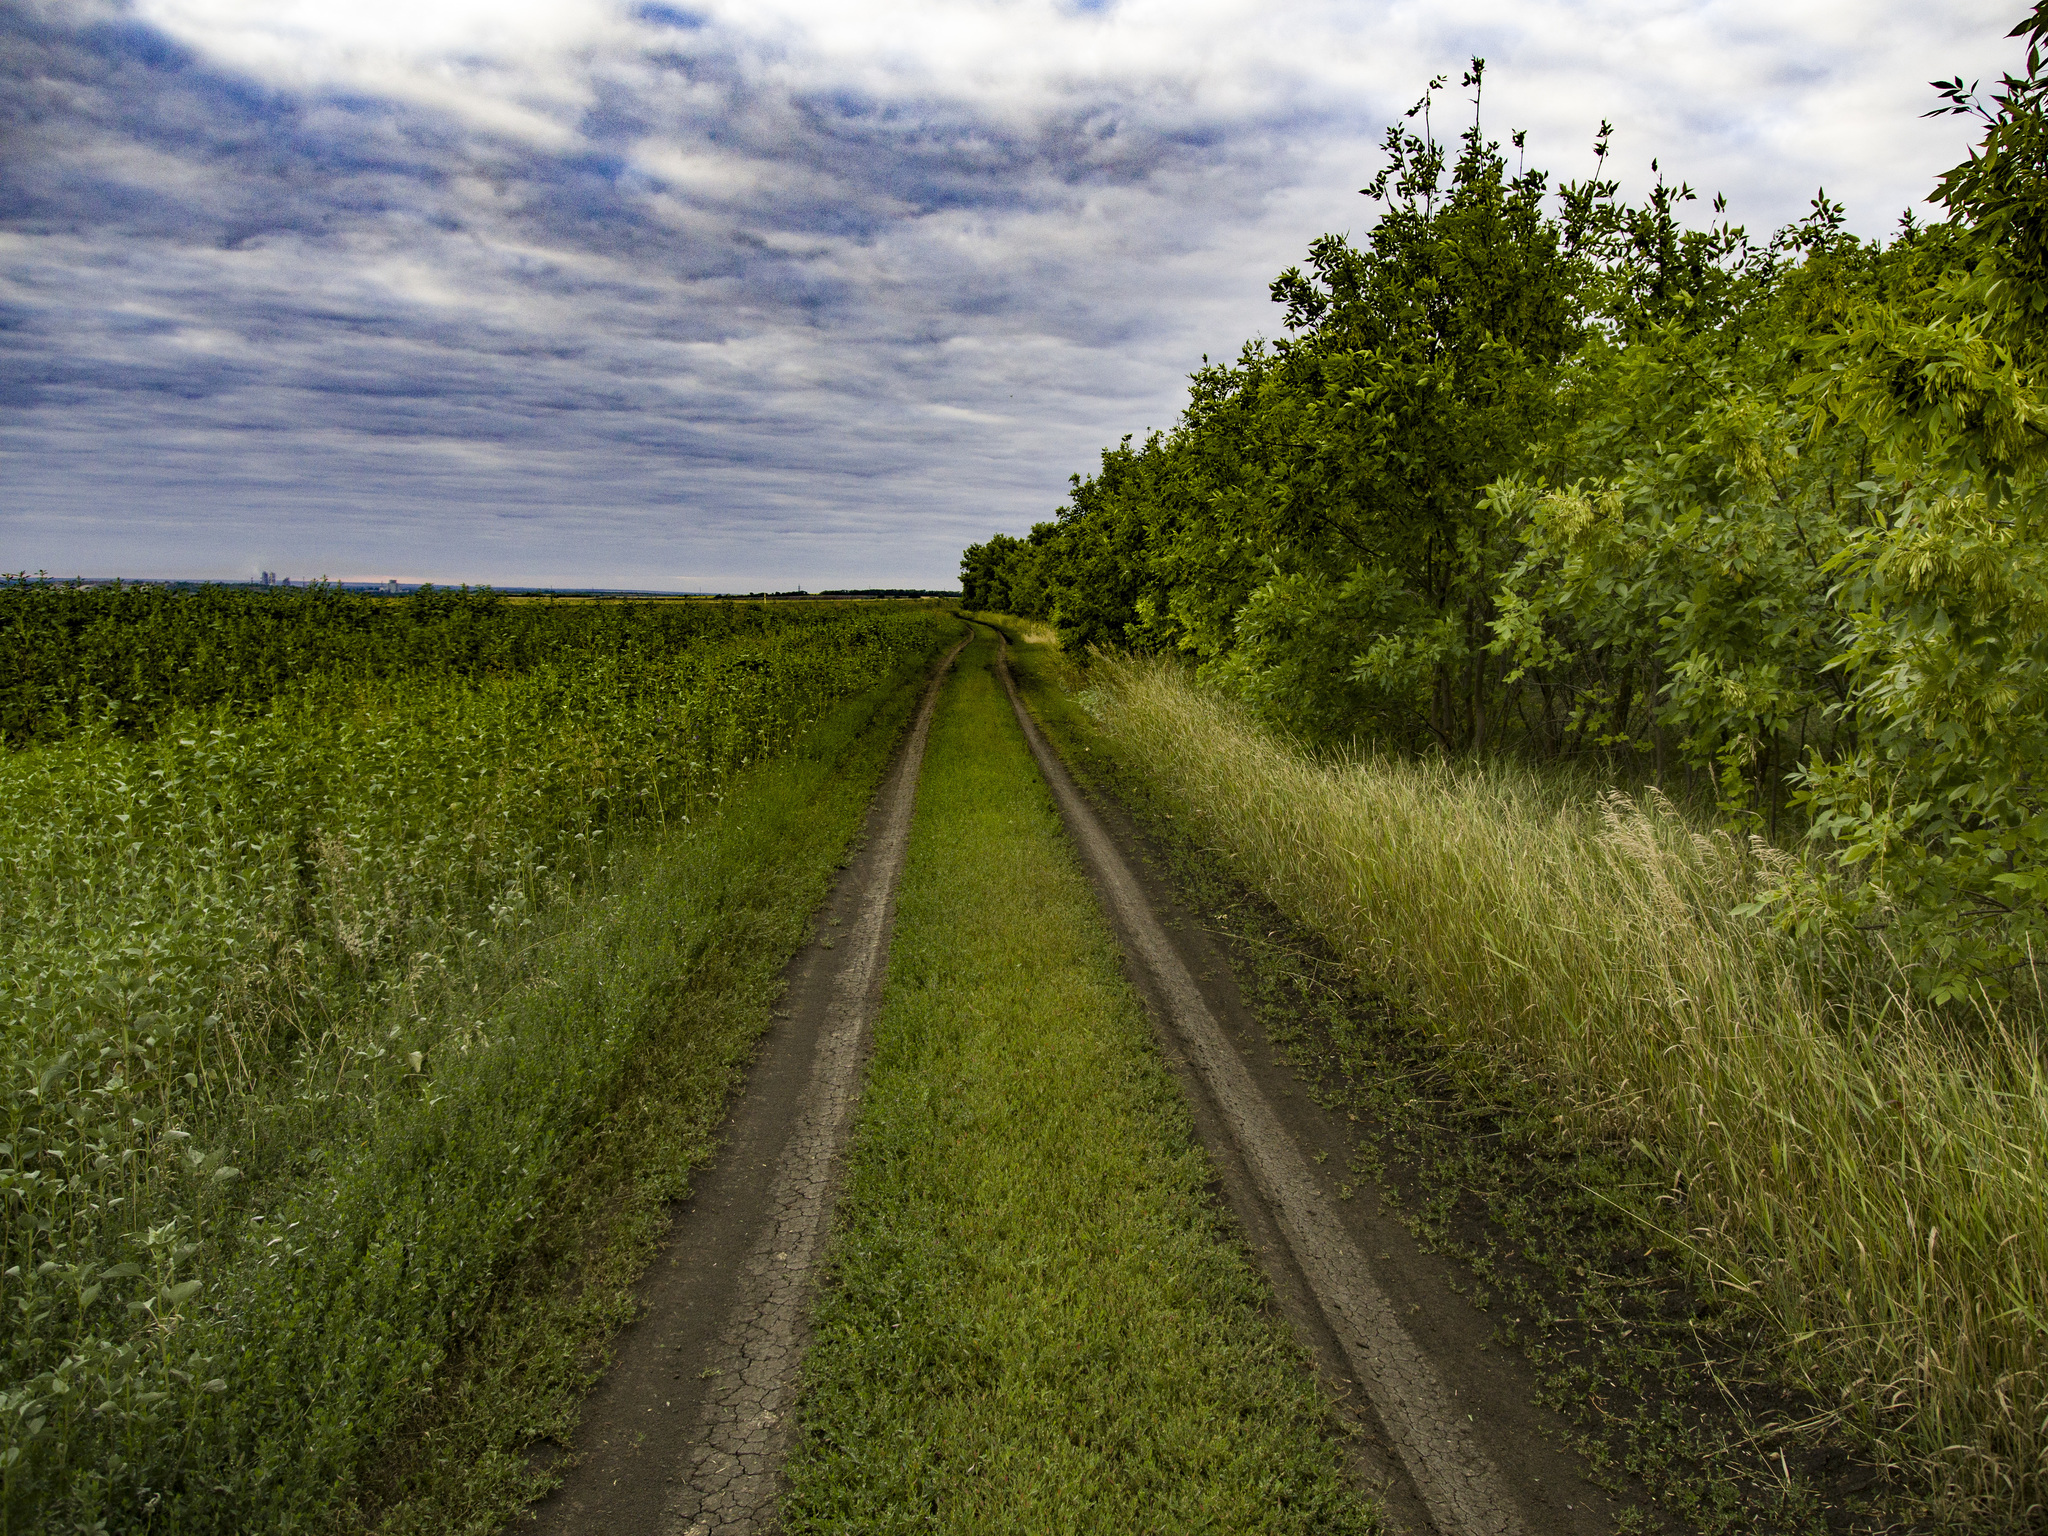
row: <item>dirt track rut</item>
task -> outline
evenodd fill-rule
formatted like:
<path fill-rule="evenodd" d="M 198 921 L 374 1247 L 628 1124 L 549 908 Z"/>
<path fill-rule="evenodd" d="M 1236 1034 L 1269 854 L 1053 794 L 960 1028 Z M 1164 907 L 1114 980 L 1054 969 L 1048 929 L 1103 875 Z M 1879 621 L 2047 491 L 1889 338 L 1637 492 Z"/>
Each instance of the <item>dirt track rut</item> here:
<path fill-rule="evenodd" d="M 777 1528 L 776 1507 L 807 1326 L 886 961 L 893 908 L 930 718 L 958 646 L 937 670 L 870 815 L 866 841 L 820 913 L 815 939 L 791 965 L 783 1009 L 730 1113 L 719 1158 L 702 1173 L 643 1289 L 644 1315 L 620 1337 L 616 1363 L 589 1398 L 564 1486 L 534 1511 L 542 1536 L 764 1536 Z M 1358 1454 L 1365 1477 L 1384 1486 L 1392 1529 L 1422 1536 L 1603 1536 L 1614 1529 L 1611 1504 L 1541 1432 L 1526 1390 L 1484 1336 L 1445 1312 L 1443 1280 L 1392 1219 L 1344 1206 L 1308 1155 L 1342 1150 L 1342 1132 L 1311 1123 L 1288 1068 L 1263 1060 L 1225 967 L 1179 924 L 1170 936 L 1160 920 L 1174 902 L 1156 876 L 1141 877 L 1039 731 L 1009 676 L 1006 645 L 997 666 L 1025 735 L 1128 954 L 1132 977 L 1152 1008 L 1230 1202 L 1328 1384 L 1365 1397 Z"/>
<path fill-rule="evenodd" d="M 589 1397 L 565 1482 L 535 1513 L 544 1536 L 749 1536 L 774 1529 L 780 1479 L 815 1279 L 823 1254 L 881 981 L 923 753 L 939 689 L 961 646 L 938 667 L 868 818 L 865 841 L 820 913 L 815 938 L 790 966 L 783 1004 L 725 1126 L 720 1157 L 700 1177 L 642 1291 L 643 1315 L 619 1338 L 616 1364 Z"/>

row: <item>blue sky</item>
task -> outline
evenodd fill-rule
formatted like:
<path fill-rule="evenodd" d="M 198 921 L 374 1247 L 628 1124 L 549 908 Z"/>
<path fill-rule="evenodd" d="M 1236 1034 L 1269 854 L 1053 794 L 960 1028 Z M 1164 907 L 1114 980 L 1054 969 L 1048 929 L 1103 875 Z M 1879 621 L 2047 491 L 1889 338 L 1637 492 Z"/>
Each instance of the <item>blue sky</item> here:
<path fill-rule="evenodd" d="M 1363 231 L 1380 134 L 1430 77 L 1487 56 L 1489 130 L 1529 129 L 1530 163 L 1581 177 L 1603 116 L 1631 191 L 1647 186 L 1652 156 L 1761 231 L 1799 214 L 1822 185 L 1863 233 L 1883 234 L 1969 146 L 1966 123 L 1925 117 L 1931 76 L 2013 67 L 2016 2 L 1871 0 L 1450 0 L 1336 4 L 1307 0 L 715 0 L 687 5 L 548 0 L 0 0 L 0 570 L 239 578 L 254 574 L 725 590 L 954 584 L 961 545 L 1046 518 L 1106 442 L 1172 423 L 1187 371 L 1278 325 L 1265 285 L 1322 231 Z"/>

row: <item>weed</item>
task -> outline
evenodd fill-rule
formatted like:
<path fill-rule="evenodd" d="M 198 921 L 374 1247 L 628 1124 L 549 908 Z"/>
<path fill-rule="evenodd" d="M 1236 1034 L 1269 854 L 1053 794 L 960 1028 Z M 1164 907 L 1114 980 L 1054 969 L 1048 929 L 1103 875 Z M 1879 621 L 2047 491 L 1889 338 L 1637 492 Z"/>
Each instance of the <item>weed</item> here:
<path fill-rule="evenodd" d="M 418 1410 L 506 1268 L 529 1249 L 542 1206 L 638 1043 L 632 1007 L 598 969 L 578 1009 L 562 1011 L 558 914 L 598 895 L 617 843 L 700 821 L 761 761 L 788 755 L 823 714 L 933 649 L 949 625 L 930 611 L 805 621 L 678 649 L 572 654 L 506 678 L 310 676 L 253 712 L 245 700 L 161 714 L 152 735 L 90 718 L 60 739 L 0 758 L 0 1317 L 0 1530 L 140 1523 L 194 1530 L 288 1523 L 331 1502 L 371 1446 Z"/>

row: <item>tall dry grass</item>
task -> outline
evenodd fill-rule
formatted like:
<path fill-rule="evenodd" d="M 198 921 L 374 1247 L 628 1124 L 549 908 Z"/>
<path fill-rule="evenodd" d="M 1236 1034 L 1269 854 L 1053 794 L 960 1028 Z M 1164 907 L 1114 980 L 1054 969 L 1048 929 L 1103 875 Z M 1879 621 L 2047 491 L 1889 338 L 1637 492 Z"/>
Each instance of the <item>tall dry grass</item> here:
<path fill-rule="evenodd" d="M 1525 771 L 1368 759 L 1320 763 L 1281 742 L 1169 664 L 1103 660 L 1082 702 L 1258 889 L 1405 994 L 1440 1031 L 1515 1057 L 1590 1134 L 1637 1140 L 1665 1167 L 1673 1187 L 1665 1219 L 1710 1275 L 1773 1319 L 1805 1384 L 1869 1427 L 1882 1448 L 1931 1472 L 1973 1528 L 2032 1528 L 2048 1498 L 2048 1087 L 2041 1034 L 2016 1014 L 1959 1021 L 1931 1014 L 1884 977 L 1854 974 L 1757 920 L 1734 916 L 1768 853 L 1698 832 L 1665 803 L 1638 804 L 1615 792 L 1560 798 L 1555 785 Z"/>

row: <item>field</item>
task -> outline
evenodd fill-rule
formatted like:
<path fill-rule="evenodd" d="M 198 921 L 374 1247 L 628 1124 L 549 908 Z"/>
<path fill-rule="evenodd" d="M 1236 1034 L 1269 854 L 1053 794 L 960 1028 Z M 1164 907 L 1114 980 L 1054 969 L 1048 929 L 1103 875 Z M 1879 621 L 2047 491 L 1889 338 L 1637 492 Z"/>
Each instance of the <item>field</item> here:
<path fill-rule="evenodd" d="M 432 1407 L 451 1360 L 529 1247 L 660 1020 L 688 1012 L 691 975 L 744 930 L 720 931 L 779 871 L 733 868 L 749 817 L 790 814 L 777 766 L 821 745 L 800 798 L 822 809 L 783 856 L 810 871 L 779 892 L 785 947 L 855 826 L 880 760 L 849 748 L 921 670 L 953 625 L 917 606 L 515 609 L 469 593 L 408 607 L 313 592 L 281 595 L 74 593 L 19 587 L 6 592 L 7 643 L 42 662 L 15 670 L 8 719 L 16 748 L 0 761 L 0 954 L 4 954 L 5 1383 L 0 1392 L 0 1518 L 7 1528 L 289 1529 L 362 1493 L 372 1460 Z M 713 1120 L 745 1032 L 710 1069 Z M 840 771 L 853 776 L 845 812 L 821 813 Z"/>

